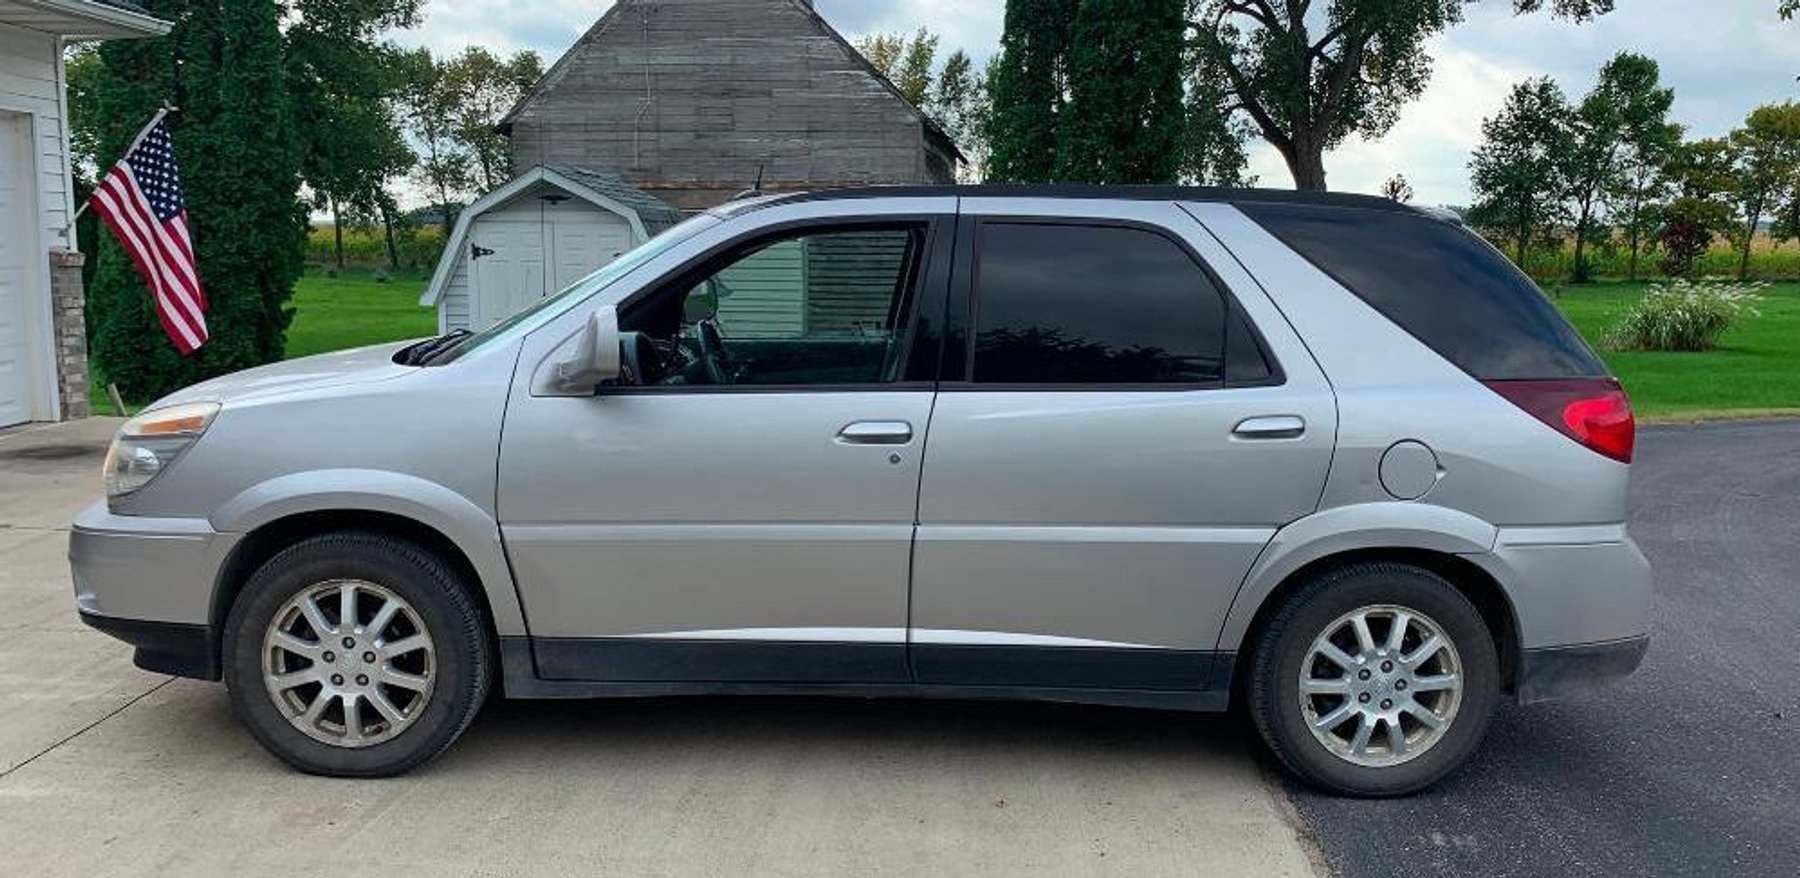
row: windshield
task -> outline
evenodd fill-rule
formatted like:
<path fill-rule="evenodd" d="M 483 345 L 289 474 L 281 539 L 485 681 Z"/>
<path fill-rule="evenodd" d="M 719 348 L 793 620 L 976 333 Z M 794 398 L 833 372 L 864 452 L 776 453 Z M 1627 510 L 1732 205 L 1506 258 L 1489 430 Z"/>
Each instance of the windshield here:
<path fill-rule="evenodd" d="M 568 308 L 590 295 L 611 285 L 644 264 L 719 222 L 717 217 L 701 213 L 664 232 L 618 258 L 559 293 L 548 297 L 490 328 L 466 337 L 453 349 L 434 359 L 434 363 L 446 363 L 486 346 L 510 341 L 528 334 L 561 314 Z"/>

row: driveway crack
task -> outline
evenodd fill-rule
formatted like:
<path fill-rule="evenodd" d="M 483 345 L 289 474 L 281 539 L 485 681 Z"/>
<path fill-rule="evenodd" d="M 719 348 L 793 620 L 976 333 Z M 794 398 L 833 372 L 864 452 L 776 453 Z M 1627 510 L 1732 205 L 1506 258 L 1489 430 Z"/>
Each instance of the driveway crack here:
<path fill-rule="evenodd" d="M 159 691 L 174 681 L 174 677 L 167 677 L 154 686 L 127 701 L 123 704 L 72 733 L 46 747 L 19 763 L 5 770 L 0 772 L 0 781 L 4 780 L 12 774 L 77 738 L 128 709 L 145 698 Z"/>

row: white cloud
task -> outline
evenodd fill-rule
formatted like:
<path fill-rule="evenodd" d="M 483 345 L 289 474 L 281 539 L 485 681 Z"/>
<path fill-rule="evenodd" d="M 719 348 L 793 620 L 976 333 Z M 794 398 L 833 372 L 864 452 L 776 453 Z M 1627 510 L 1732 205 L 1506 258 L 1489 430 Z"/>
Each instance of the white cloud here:
<path fill-rule="evenodd" d="M 1479 141 L 1482 121 L 1499 110 L 1512 84 L 1530 76 L 1532 71 L 1445 46 L 1442 40 L 1434 40 L 1430 50 L 1437 62 L 1431 83 L 1420 99 L 1406 106 L 1394 128 L 1377 141 L 1354 137 L 1326 157 L 1329 185 L 1336 190 L 1376 194 L 1385 180 L 1397 173 L 1404 174 L 1416 192 L 1416 201 L 1423 204 L 1468 204 L 1467 161 Z M 1278 154 L 1271 148 L 1259 151 L 1257 167 L 1263 185 L 1286 185 L 1290 178 Z M 1264 170 L 1272 159 L 1274 170 Z"/>

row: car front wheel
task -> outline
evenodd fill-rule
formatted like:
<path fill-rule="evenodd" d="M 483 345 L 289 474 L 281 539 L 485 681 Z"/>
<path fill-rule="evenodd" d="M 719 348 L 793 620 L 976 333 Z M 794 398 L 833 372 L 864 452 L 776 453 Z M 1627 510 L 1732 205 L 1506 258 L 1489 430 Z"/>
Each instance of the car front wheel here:
<path fill-rule="evenodd" d="M 304 772 L 331 776 L 374 777 L 400 774 L 440 754 L 463 732 L 486 697 L 491 671 L 490 649 L 483 618 L 454 569 L 421 547 L 379 534 L 355 532 L 312 537 L 277 554 L 252 576 L 232 608 L 225 631 L 226 680 L 235 709 L 259 742 L 274 755 Z"/>
<path fill-rule="evenodd" d="M 1499 667 L 1494 640 L 1477 608 L 1448 581 L 1425 569 L 1401 564 L 1373 563 L 1343 567 L 1323 574 L 1303 585 L 1276 611 L 1255 649 L 1249 674 L 1251 716 L 1273 753 L 1298 776 L 1331 792 L 1364 796 L 1397 796 L 1428 787 L 1461 765 L 1478 746 L 1499 696 Z"/>

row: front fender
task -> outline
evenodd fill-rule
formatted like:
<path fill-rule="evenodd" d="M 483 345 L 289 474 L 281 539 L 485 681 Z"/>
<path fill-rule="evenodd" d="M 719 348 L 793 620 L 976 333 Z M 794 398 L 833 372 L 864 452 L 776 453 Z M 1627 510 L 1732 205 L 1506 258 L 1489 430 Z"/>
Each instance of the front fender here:
<path fill-rule="evenodd" d="M 245 534 L 269 524 L 299 514 L 335 511 L 377 512 L 402 517 L 438 531 L 461 548 L 476 571 L 500 636 L 522 635 L 526 633 L 520 602 L 504 555 L 498 525 L 491 514 L 460 493 L 415 476 L 388 471 L 356 469 L 330 469 L 295 473 L 264 481 L 245 490 L 218 507 L 209 518 L 213 528 L 222 533 Z"/>
<path fill-rule="evenodd" d="M 1494 548 L 1499 531 L 1494 525 L 1455 509 L 1414 502 L 1379 502 L 1336 507 L 1302 518 L 1278 530 L 1247 574 L 1232 603 L 1218 641 L 1218 649 L 1229 652 L 1238 650 L 1254 617 L 1271 593 L 1285 580 L 1305 566 L 1326 557 L 1359 550 L 1397 548 L 1433 551 L 1449 554 L 1488 553 Z"/>

